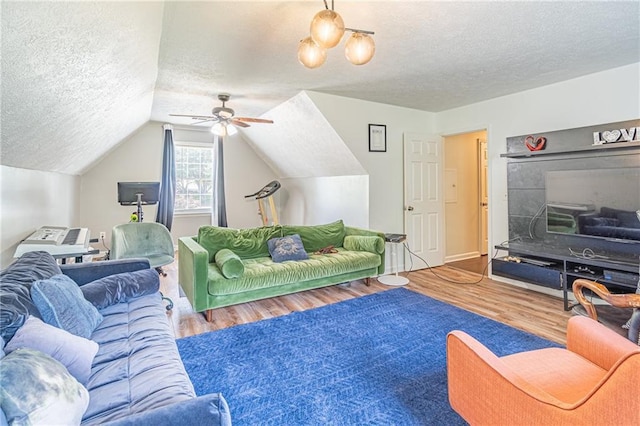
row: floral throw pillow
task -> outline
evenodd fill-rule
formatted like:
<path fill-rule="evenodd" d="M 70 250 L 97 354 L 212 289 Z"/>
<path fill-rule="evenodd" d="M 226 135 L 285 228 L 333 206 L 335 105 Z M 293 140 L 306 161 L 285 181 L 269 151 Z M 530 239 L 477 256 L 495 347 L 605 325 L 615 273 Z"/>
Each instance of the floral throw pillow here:
<path fill-rule="evenodd" d="M 300 237 L 297 233 L 292 235 L 279 238 L 273 238 L 267 241 L 270 254 L 274 262 L 282 262 L 291 260 L 295 261 L 308 259 L 308 255 L 305 250 Z"/>
<path fill-rule="evenodd" d="M 71 376 L 63 365 L 48 355 L 32 349 L 19 349 L 4 357 L 0 362 L 0 404 L 9 424 L 18 425 L 36 424 L 67 425 L 79 424 L 89 404 L 89 392 Z"/>

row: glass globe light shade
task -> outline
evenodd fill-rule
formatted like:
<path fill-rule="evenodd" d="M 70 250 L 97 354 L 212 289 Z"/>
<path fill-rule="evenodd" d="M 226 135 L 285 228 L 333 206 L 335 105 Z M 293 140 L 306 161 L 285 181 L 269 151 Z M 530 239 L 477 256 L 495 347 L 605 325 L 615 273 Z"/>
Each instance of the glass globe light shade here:
<path fill-rule="evenodd" d="M 368 63 L 374 55 L 375 51 L 375 44 L 373 39 L 367 34 L 354 32 L 347 41 L 345 45 L 345 56 L 353 65 L 362 65 Z"/>
<path fill-rule="evenodd" d="M 298 59 L 301 64 L 308 68 L 312 69 L 318 67 L 324 63 L 326 59 L 327 53 L 325 49 L 317 45 L 315 41 L 310 37 L 307 37 L 300 41 L 298 48 Z"/>
<path fill-rule="evenodd" d="M 313 40 L 321 47 L 326 49 L 334 47 L 339 43 L 343 35 L 344 35 L 345 27 L 343 20 L 339 14 L 332 10 L 325 9 L 317 13 L 312 20 L 310 27 L 310 33 Z"/>
<path fill-rule="evenodd" d="M 226 128 L 220 123 L 216 123 L 211 127 L 211 131 L 214 135 L 221 136 L 225 136 L 226 134 Z"/>
<path fill-rule="evenodd" d="M 211 132 L 216 135 L 219 136 L 223 137 L 233 135 L 237 133 L 238 132 L 235 126 L 234 125 L 223 122 L 224 123 L 218 123 L 214 124 L 211 128 Z"/>

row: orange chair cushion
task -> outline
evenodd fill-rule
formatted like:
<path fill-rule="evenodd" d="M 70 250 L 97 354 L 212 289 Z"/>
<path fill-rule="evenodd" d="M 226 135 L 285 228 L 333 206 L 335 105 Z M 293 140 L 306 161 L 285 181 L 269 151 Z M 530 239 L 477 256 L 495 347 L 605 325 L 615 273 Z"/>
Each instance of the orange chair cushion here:
<path fill-rule="evenodd" d="M 501 360 L 519 376 L 527 382 L 545 391 L 559 400 L 571 404 L 578 402 L 594 389 L 607 373 L 607 371 L 577 354 L 560 348 L 547 348 L 501 357 Z"/>

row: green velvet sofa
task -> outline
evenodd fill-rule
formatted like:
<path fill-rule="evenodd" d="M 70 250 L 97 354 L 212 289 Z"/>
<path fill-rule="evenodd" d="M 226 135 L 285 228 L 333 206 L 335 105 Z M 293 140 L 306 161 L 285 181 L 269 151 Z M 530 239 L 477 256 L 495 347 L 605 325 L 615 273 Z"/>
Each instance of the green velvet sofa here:
<path fill-rule="evenodd" d="M 196 312 L 204 312 L 209 322 L 213 317 L 212 309 L 361 279 L 368 283 L 368 278 L 380 275 L 384 272 L 385 258 L 384 233 L 346 226 L 340 220 L 326 225 L 300 226 L 278 225 L 257 228 L 235 229 L 210 226 L 204 226 L 199 229 L 198 235 L 178 238 L 179 283 Z M 274 262 L 270 255 L 267 243 L 270 239 L 299 234 L 309 259 Z M 330 246 L 334 248 L 330 254 L 315 253 Z"/>

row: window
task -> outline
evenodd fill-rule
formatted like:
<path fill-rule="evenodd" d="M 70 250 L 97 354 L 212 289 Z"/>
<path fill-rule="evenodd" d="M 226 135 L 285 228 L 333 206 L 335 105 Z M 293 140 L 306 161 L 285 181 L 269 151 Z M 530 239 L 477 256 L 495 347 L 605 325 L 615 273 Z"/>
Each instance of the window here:
<path fill-rule="evenodd" d="M 182 144 L 176 143 L 175 149 L 176 163 L 176 190 L 175 209 L 176 213 L 183 213 L 206 212 L 211 211 L 213 195 L 213 145 Z"/>

